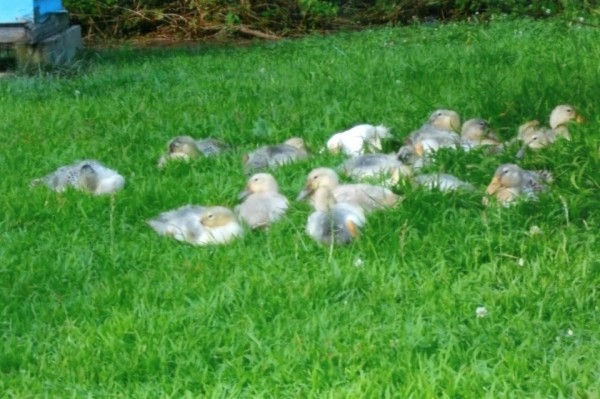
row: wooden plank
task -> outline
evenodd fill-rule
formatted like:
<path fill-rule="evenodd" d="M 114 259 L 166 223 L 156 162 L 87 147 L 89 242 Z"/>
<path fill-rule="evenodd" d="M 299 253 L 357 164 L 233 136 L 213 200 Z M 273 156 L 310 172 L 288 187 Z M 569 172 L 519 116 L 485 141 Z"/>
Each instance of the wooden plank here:
<path fill-rule="evenodd" d="M 25 24 L 0 24 L 0 43 L 35 43 L 63 31 L 69 27 L 69 20 L 67 11 L 59 13 L 47 14 L 47 17 L 44 23 L 38 24 L 27 23 Z"/>
<path fill-rule="evenodd" d="M 10 43 L 27 42 L 28 38 L 25 24 L 15 25 L 17 24 L 12 25 L 4 24 L 0 26 L 0 43 Z"/>

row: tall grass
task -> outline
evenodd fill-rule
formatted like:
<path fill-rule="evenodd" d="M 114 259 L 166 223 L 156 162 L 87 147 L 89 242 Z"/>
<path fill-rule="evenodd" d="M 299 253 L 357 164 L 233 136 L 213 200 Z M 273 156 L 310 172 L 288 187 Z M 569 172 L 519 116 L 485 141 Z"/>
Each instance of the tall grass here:
<path fill-rule="evenodd" d="M 0 133 L 5 146 L 0 156 L 2 202 L 0 258 L 0 391 L 3 397 L 319 397 L 465 397 L 598 397 L 600 382 L 598 197 L 600 164 L 597 103 L 600 83 L 598 30 L 559 23 L 505 20 L 486 24 L 453 24 L 378 30 L 240 47 L 88 50 L 85 69 L 69 79 L 52 75 L 20 76 L 0 80 Z M 400 208 L 371 215 L 359 241 L 333 252 L 311 241 L 304 232 L 309 205 L 292 201 L 289 217 L 267 231 L 250 233 L 226 246 L 197 248 L 157 236 L 144 222 L 158 213 L 188 203 L 233 205 L 245 182 L 240 156 L 259 145 L 280 142 L 291 136 L 303 136 L 313 151 L 312 159 L 273 171 L 285 195 L 294 199 L 311 167 L 339 165 L 342 158 L 319 153 L 329 135 L 358 123 L 387 124 L 397 138 L 390 151 L 436 107 L 453 108 L 464 118 L 486 117 L 505 140 L 515 136 L 518 124 L 533 118 L 546 120 L 551 109 L 559 103 L 572 103 L 589 121 L 572 127 L 573 140 L 527 155 L 521 166 L 553 170 L 557 182 L 540 200 L 508 208 L 481 206 L 483 191 L 498 164 L 514 160 L 513 152 L 492 156 L 479 152 L 442 152 L 431 169 L 448 171 L 476 185 L 476 193 L 443 194 L 405 186 L 396 187 L 406 197 Z M 70 191 L 60 194 L 27 186 L 30 179 L 82 158 L 97 158 L 127 176 L 127 187 L 113 199 Z M 231 155 L 157 169 L 155 164 L 169 138 L 178 134 L 219 137 L 237 148 Z M 487 317 L 475 317 L 478 306 L 487 308 Z"/>

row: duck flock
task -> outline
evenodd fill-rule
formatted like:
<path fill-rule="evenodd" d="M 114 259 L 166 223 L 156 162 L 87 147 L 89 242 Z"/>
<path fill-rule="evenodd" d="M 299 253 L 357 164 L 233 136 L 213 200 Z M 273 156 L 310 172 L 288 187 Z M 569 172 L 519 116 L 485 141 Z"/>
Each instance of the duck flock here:
<path fill-rule="evenodd" d="M 531 121 L 519 126 L 517 137 L 506 143 L 501 142 L 484 119 L 470 119 L 461 125 L 459 113 L 444 109 L 434 111 L 423 125 L 404 138 L 404 143 L 396 153 L 382 153 L 382 141 L 391 137 L 389 129 L 384 126 L 358 125 L 346 131 L 334 134 L 325 145 L 330 153 L 341 153 L 348 157 L 338 168 L 320 167 L 312 170 L 296 200 L 309 200 L 315 211 L 308 216 L 305 232 L 317 242 L 329 244 L 347 244 L 357 238 L 369 212 L 398 205 L 402 198 L 391 190 L 402 180 L 408 180 L 417 185 L 447 191 L 462 189 L 474 190 L 472 185 L 446 173 L 421 174 L 422 167 L 431 162 L 436 151 L 443 148 L 466 151 L 482 147 L 493 154 L 506 151 L 518 140 L 521 144 L 515 156 L 518 162 L 528 151 L 545 147 L 560 139 L 570 140 L 568 125 L 571 121 L 581 122 L 582 118 L 571 105 L 559 105 L 551 112 L 548 127 L 544 127 L 537 121 Z M 286 216 L 290 201 L 280 193 L 276 179 L 267 170 L 308 158 L 309 154 L 302 138 L 294 137 L 281 144 L 263 146 L 246 155 L 243 160 L 244 171 L 250 176 L 246 186 L 240 195 L 240 203 L 233 209 L 223 206 L 186 205 L 174 210 L 167 211 L 148 221 L 149 226 L 159 234 L 194 245 L 223 244 L 243 235 L 245 230 L 264 229 Z M 32 185 L 44 185 L 54 191 L 60 192 L 72 188 L 96 195 L 113 195 L 125 186 L 125 177 L 95 160 L 85 160 L 61 167 L 47 175 L 32 181 Z M 493 202 L 506 206 L 513 204 L 520 198 L 532 199 L 552 182 L 551 172 L 524 170 L 515 163 L 499 165 L 486 189 L 483 203 L 488 206 Z M 211 138 L 197 139 L 187 136 L 178 136 L 167 143 L 167 152 L 158 162 L 159 169 L 173 161 L 220 155 L 230 150 L 230 146 L 219 140 Z M 337 172 L 355 181 L 349 185 L 341 183 Z"/>

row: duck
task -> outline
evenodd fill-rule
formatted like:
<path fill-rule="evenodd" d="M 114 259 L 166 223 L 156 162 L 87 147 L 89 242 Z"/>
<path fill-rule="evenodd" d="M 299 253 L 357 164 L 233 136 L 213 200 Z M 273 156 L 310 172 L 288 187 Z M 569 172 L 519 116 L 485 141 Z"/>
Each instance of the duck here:
<path fill-rule="evenodd" d="M 443 192 L 447 192 L 459 190 L 464 190 L 471 191 L 475 189 L 472 184 L 463 181 L 453 175 L 446 173 L 433 173 L 429 174 L 422 174 L 414 177 L 414 181 L 417 185 L 431 190 L 433 189 L 437 189 Z"/>
<path fill-rule="evenodd" d="M 547 190 L 547 185 L 553 181 L 553 175 L 548 171 L 535 171 L 525 170 L 515 164 L 508 163 L 499 166 L 496 170 L 492 179 L 486 190 L 486 194 L 496 198 L 498 202 L 504 205 L 509 205 L 514 202 L 519 198 L 532 199 L 536 199 L 538 193 L 542 192 Z M 486 197 L 483 204 L 487 204 L 489 202 Z"/>
<path fill-rule="evenodd" d="M 343 245 L 348 244 L 354 240 L 359 236 L 360 230 L 366 222 L 364 211 L 361 207 L 352 204 L 336 201 L 333 193 L 329 187 L 318 187 L 311 195 L 312 203 L 315 211 L 308 216 L 306 228 L 306 233 L 317 242 L 328 244 L 339 244 Z"/>
<path fill-rule="evenodd" d="M 177 136 L 170 140 L 167 145 L 167 154 L 164 155 L 159 159 L 158 166 L 160 168 L 164 167 L 168 161 L 176 159 L 189 161 L 187 160 L 196 159 L 202 156 L 207 157 L 218 155 L 230 148 L 229 145 L 219 140 L 211 138 L 201 139 L 195 139 L 189 136 Z"/>
<path fill-rule="evenodd" d="M 228 208 L 221 206 L 210 206 L 186 205 L 176 209 L 162 213 L 157 217 L 146 222 L 159 234 L 172 237 L 176 240 L 199 246 L 228 243 L 234 239 L 243 235 L 243 229 L 232 211 Z"/>
<path fill-rule="evenodd" d="M 549 118 L 549 128 L 541 126 L 540 122 L 536 120 L 529 121 L 521 125 L 518 130 L 517 139 L 523 142 L 522 149 L 518 152 L 522 153 L 527 148 L 535 149 L 544 147 L 553 143 L 559 138 L 563 138 L 569 141 L 572 139 L 568 129 L 568 124 L 572 121 L 582 123 L 585 119 L 579 114 L 578 114 L 574 107 L 568 104 L 563 104 L 555 107 L 552 111 Z"/>
<path fill-rule="evenodd" d="M 461 130 L 461 140 L 460 138 L 461 147 L 466 150 L 483 146 L 498 146 L 502 144 L 491 130 L 489 122 L 481 118 L 472 118 L 463 123 Z"/>
<path fill-rule="evenodd" d="M 280 144 L 263 146 L 255 150 L 244 156 L 243 161 L 245 170 L 250 173 L 258 171 L 262 169 L 273 168 L 308 158 L 308 152 L 304 140 L 298 137 L 293 137 Z"/>
<path fill-rule="evenodd" d="M 312 170 L 308 175 L 304 188 L 298 195 L 297 200 L 302 200 L 306 198 L 312 198 L 313 193 L 320 187 L 326 187 L 330 189 L 334 197 L 337 202 L 346 203 L 362 207 L 366 212 L 393 206 L 400 202 L 401 197 L 385 187 L 365 183 L 347 184 L 340 184 L 339 177 L 335 171 L 330 168 L 321 167 Z"/>
<path fill-rule="evenodd" d="M 69 165 L 62 166 L 53 172 L 43 177 L 32 180 L 31 186 L 44 185 L 53 191 L 59 192 L 63 192 L 70 187 L 96 195 L 111 195 L 116 193 L 124 187 L 125 182 L 125 178 L 116 171 L 109 168 L 97 160 L 89 159 L 91 160 L 81 160 Z"/>
<path fill-rule="evenodd" d="M 451 147 L 455 148 L 460 142 L 460 136 L 457 132 L 460 128 L 460 116 L 456 111 L 445 109 L 439 109 L 431 113 L 426 123 L 417 130 L 409 134 L 406 138 L 404 144 L 397 152 L 398 158 L 403 161 L 410 162 L 415 160 L 415 156 L 421 158 L 426 153 L 433 152 L 440 148 L 447 147 Z"/>
<path fill-rule="evenodd" d="M 359 124 L 345 131 L 334 134 L 327 142 L 327 148 L 330 153 L 336 154 L 340 152 L 348 156 L 364 155 L 365 151 L 376 152 L 382 150 L 382 146 L 381 139 L 391 138 L 390 129 L 382 125 L 375 126 L 368 124 Z"/>
<path fill-rule="evenodd" d="M 398 180 L 402 177 L 408 177 L 412 175 L 412 171 L 411 167 L 398 160 L 396 154 L 388 154 L 376 153 L 374 154 L 365 154 L 356 156 L 348 159 L 338 168 L 342 173 L 351 178 L 360 181 L 372 178 L 379 178 L 389 176 L 393 180 Z"/>
<path fill-rule="evenodd" d="M 257 173 L 250 177 L 244 190 L 240 194 L 240 198 L 244 201 L 234 209 L 240 220 L 248 225 L 252 229 L 264 228 L 277 221 L 283 217 L 288 209 L 289 203 L 286 197 L 279 193 L 279 187 L 276 180 L 271 174 L 265 173 Z"/>

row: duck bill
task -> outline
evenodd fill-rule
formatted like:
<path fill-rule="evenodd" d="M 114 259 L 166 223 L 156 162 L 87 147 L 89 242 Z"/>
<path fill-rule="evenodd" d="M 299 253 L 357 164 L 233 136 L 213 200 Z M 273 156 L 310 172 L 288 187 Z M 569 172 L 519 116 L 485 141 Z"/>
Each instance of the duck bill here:
<path fill-rule="evenodd" d="M 245 199 L 247 197 L 251 194 L 251 191 L 247 188 L 246 187 L 243 191 L 238 194 L 238 199 L 241 200 Z"/>
<path fill-rule="evenodd" d="M 528 149 L 528 144 L 526 143 L 523 144 L 523 145 L 518 151 L 515 156 L 518 159 L 522 159 L 525 155 L 527 147 Z"/>
<path fill-rule="evenodd" d="M 490 195 L 494 195 L 500 188 L 500 180 L 497 176 L 493 178 L 491 182 L 486 189 L 486 194 Z"/>
<path fill-rule="evenodd" d="M 586 121 L 584 117 L 582 115 L 578 114 L 575 119 L 576 122 L 579 123 L 585 123 Z"/>
<path fill-rule="evenodd" d="M 423 157 L 424 153 L 424 151 L 423 144 L 420 142 L 416 144 L 414 148 L 415 148 L 415 153 L 416 153 L 418 157 Z"/>
<path fill-rule="evenodd" d="M 301 201 L 306 199 L 306 198 L 311 196 L 314 190 L 308 185 L 304 187 L 304 188 L 299 194 L 296 199 L 297 201 Z"/>

